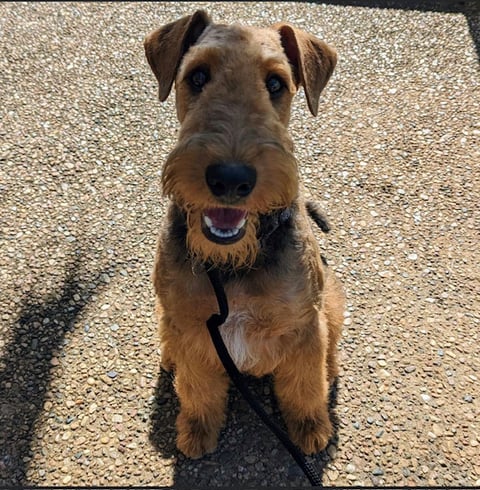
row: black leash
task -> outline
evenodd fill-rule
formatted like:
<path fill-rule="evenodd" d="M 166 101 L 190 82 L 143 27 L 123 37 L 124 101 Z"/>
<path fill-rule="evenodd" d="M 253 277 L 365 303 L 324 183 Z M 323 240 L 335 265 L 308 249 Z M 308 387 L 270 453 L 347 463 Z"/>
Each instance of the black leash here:
<path fill-rule="evenodd" d="M 216 269 L 207 268 L 207 273 L 215 293 L 220 311 L 220 314 L 213 314 L 207 321 L 207 326 L 218 355 L 226 371 L 237 388 L 245 399 L 260 418 L 276 436 L 290 453 L 302 470 L 312 485 L 318 487 L 323 487 L 322 482 L 322 477 L 316 470 L 311 463 L 306 460 L 305 456 L 295 444 L 290 439 L 286 433 L 273 421 L 269 417 L 257 400 L 252 395 L 247 386 L 243 375 L 239 372 L 226 347 L 219 331 L 218 327 L 224 323 L 229 314 L 228 303 L 226 296 L 220 277 L 219 271 Z"/>

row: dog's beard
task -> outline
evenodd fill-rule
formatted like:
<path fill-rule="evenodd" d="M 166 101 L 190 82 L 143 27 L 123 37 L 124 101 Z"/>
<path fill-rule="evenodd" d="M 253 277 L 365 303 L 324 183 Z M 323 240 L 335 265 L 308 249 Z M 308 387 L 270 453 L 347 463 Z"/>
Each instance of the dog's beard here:
<path fill-rule="evenodd" d="M 218 267 L 230 267 L 234 269 L 245 267 L 251 267 L 255 262 L 259 249 L 257 234 L 258 216 L 248 212 L 244 217 L 239 215 L 240 228 L 226 229 L 222 230 L 216 227 L 209 217 L 209 210 L 189 209 L 187 213 L 187 247 L 194 258 L 202 262 Z"/>
<path fill-rule="evenodd" d="M 227 142 L 219 143 L 209 135 L 201 134 L 180 143 L 170 154 L 165 164 L 162 174 L 162 185 L 164 194 L 171 198 L 187 215 L 187 244 L 191 257 L 203 263 L 208 263 L 218 267 L 226 267 L 235 269 L 254 266 L 260 247 L 257 235 L 260 216 L 289 206 L 298 196 L 298 184 L 297 163 L 287 144 L 283 146 L 271 141 L 264 141 L 257 145 L 245 145 L 238 155 L 232 150 L 228 150 Z M 257 179 L 255 187 L 252 192 L 238 207 L 224 207 L 211 192 L 207 185 L 205 178 L 206 169 L 214 161 L 232 160 L 247 162 L 257 169 Z M 247 214 L 240 214 L 241 210 L 246 210 Z M 235 156 L 226 158 L 225 154 Z"/>

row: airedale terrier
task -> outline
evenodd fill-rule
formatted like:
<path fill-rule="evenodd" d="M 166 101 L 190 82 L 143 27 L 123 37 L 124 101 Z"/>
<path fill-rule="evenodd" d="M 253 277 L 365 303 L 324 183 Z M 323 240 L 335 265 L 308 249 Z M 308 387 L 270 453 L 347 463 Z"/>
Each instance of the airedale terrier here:
<path fill-rule="evenodd" d="M 224 423 L 229 380 L 212 344 L 205 324 L 210 315 L 219 309 L 205 269 L 213 266 L 221 272 L 230 306 L 230 315 L 220 331 L 238 369 L 255 377 L 273 373 L 275 392 L 291 438 L 306 454 L 316 453 L 326 446 L 333 432 L 328 410 L 328 386 L 338 374 L 336 352 L 343 321 L 344 298 L 341 286 L 323 263 L 308 214 L 322 221 L 315 208 L 302 197 L 292 139 L 287 132 L 292 98 L 299 87 L 303 87 L 310 112 L 317 115 L 319 96 L 337 63 L 334 49 L 315 37 L 286 23 L 279 23 L 267 28 L 214 24 L 204 11 L 198 11 L 153 31 L 145 40 L 146 57 L 159 83 L 159 99 L 165 101 L 175 81 L 177 115 L 181 124 L 177 145 L 169 155 L 163 168 L 162 181 L 164 193 L 171 198 L 166 224 L 159 239 L 153 278 L 159 318 L 163 367 L 175 371 L 175 388 L 180 400 L 180 412 L 177 419 L 177 447 L 188 457 L 196 458 L 215 449 L 220 429 Z"/>

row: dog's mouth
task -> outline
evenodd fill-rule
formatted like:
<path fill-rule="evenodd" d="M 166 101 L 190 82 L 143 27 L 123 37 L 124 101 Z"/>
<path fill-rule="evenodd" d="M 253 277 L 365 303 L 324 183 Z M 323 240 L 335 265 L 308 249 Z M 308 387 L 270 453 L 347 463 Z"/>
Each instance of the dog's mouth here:
<path fill-rule="evenodd" d="M 212 208 L 204 211 L 202 218 L 202 230 L 205 236 L 211 241 L 218 244 L 232 244 L 240 240 L 245 235 L 247 220 L 247 211 L 235 208 Z"/>

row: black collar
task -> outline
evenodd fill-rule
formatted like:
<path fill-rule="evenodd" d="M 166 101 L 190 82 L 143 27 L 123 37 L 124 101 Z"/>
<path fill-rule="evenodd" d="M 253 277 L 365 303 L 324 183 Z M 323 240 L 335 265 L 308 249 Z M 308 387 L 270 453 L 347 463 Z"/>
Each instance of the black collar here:
<path fill-rule="evenodd" d="M 274 211 L 271 213 L 260 216 L 260 223 L 259 232 L 257 236 L 260 243 L 260 248 L 263 248 L 268 245 L 268 241 L 272 234 L 276 232 L 279 228 L 289 223 L 293 216 L 293 210 L 290 208 L 285 208 Z"/>

